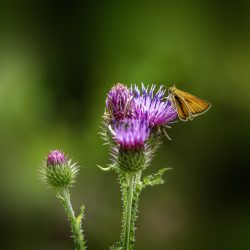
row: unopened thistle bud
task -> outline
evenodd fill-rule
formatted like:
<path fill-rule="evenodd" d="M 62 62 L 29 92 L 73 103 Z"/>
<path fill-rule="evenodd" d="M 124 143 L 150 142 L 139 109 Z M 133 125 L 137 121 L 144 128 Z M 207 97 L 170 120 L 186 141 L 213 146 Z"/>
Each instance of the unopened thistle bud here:
<path fill-rule="evenodd" d="M 48 186 L 55 188 L 69 187 L 70 186 L 75 182 L 76 175 L 78 171 L 79 167 L 74 163 L 66 157 L 64 153 L 58 150 L 52 150 L 48 155 L 46 161 L 44 161 L 41 170 L 42 178 Z"/>

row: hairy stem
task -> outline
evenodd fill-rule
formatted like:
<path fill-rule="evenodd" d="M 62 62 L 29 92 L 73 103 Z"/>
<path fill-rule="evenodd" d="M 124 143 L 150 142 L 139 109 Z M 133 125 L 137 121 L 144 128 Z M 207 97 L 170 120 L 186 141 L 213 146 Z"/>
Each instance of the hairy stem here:
<path fill-rule="evenodd" d="M 130 237 L 130 248 L 132 249 L 134 248 L 135 238 L 135 229 L 136 231 L 135 223 L 138 216 L 137 215 L 138 209 L 139 197 L 141 193 L 141 189 L 138 186 L 139 183 L 141 178 L 141 171 L 137 173 L 135 179 L 133 195 L 132 206 L 131 222 Z"/>
<path fill-rule="evenodd" d="M 70 224 L 74 240 L 75 248 L 77 250 L 84 250 L 86 249 L 85 245 L 84 238 L 81 227 L 81 218 L 79 221 L 75 216 L 70 200 L 70 197 L 68 189 L 64 188 L 61 192 L 62 198 L 63 196 L 63 200 L 62 202 L 65 208 Z"/>
<path fill-rule="evenodd" d="M 125 219 L 124 223 L 125 223 L 124 227 L 123 246 L 123 250 L 131 250 L 130 245 L 131 224 L 132 205 L 133 201 L 134 185 L 134 176 L 135 175 L 129 174 L 127 176 L 127 192 L 126 199 L 125 204 L 126 202 L 125 211 Z"/>

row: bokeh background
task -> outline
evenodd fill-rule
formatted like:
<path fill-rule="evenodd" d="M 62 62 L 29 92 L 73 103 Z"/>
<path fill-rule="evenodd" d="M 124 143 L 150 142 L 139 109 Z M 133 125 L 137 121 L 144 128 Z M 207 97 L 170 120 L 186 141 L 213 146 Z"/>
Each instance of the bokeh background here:
<path fill-rule="evenodd" d="M 209 112 L 191 122 L 175 124 L 169 134 L 173 140 L 165 141 L 147 172 L 152 173 L 163 167 L 175 168 L 167 174 L 165 184 L 144 191 L 140 202 L 136 249 L 147 250 L 223 250 L 250 250 L 250 171 L 249 167 L 250 63 L 250 37 L 249 28 L 250 10 L 249 1 L 161 1 L 136 1 L 132 2 L 108 1 L 99 2 L 69 1 L 14 1 L 0 1 L 0 225 L 1 249 L 50 250 L 67 250 L 73 248 L 69 227 L 63 210 L 53 192 L 45 188 L 38 178 L 37 172 L 42 160 L 51 149 L 59 148 L 71 155 L 82 167 L 76 184 L 72 191 L 72 201 L 76 211 L 83 202 L 86 207 L 86 219 L 84 223 L 89 249 L 98 250 L 106 249 L 119 238 L 121 207 L 119 187 L 114 173 L 103 173 L 95 165 L 109 163 L 108 149 L 103 146 L 98 134 L 104 107 L 106 93 L 114 83 L 163 83 L 169 86 L 174 83 L 180 88 L 210 101 L 213 105 Z"/>

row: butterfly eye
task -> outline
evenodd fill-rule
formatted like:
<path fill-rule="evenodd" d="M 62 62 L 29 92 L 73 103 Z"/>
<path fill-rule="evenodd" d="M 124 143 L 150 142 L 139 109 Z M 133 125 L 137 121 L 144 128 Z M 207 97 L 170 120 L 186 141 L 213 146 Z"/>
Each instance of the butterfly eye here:
<path fill-rule="evenodd" d="M 170 95 L 172 92 L 172 91 L 169 87 L 168 92 Z"/>

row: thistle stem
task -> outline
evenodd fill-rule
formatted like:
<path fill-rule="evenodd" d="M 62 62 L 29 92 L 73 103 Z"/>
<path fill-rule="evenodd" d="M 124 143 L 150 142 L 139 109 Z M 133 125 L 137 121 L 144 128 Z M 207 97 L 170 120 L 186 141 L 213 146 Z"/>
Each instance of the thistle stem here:
<path fill-rule="evenodd" d="M 135 233 L 136 229 L 135 225 L 137 217 L 138 209 L 139 197 L 141 193 L 141 191 L 138 187 L 139 182 L 140 184 L 141 176 L 141 171 L 139 171 L 136 175 L 135 177 L 134 184 L 133 196 L 132 205 L 131 221 L 130 238 L 130 248 L 133 249 L 135 241 Z"/>
<path fill-rule="evenodd" d="M 81 221 L 78 220 L 75 216 L 74 211 L 71 204 L 70 200 L 70 196 L 69 192 L 67 188 L 64 188 L 61 192 L 61 194 L 64 200 L 64 202 L 63 202 L 70 224 L 74 240 L 75 248 L 77 250 L 84 250 L 86 249 L 85 245 L 84 238 L 81 227 Z"/>
<path fill-rule="evenodd" d="M 134 175 L 129 174 L 127 177 L 128 192 L 127 192 L 125 212 L 125 220 L 123 242 L 123 250 L 130 250 L 130 242 L 131 224 L 132 205 L 133 200 L 134 186 Z"/>

